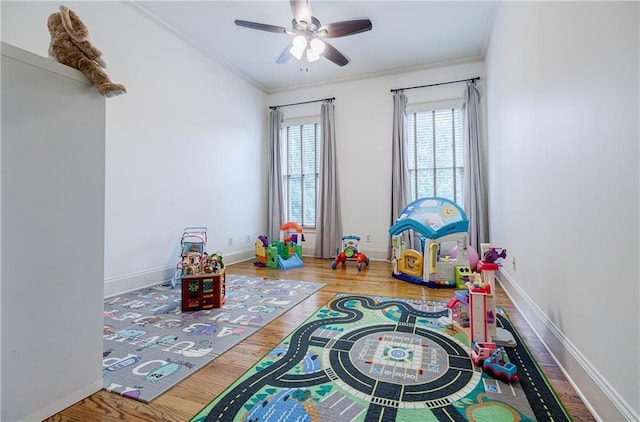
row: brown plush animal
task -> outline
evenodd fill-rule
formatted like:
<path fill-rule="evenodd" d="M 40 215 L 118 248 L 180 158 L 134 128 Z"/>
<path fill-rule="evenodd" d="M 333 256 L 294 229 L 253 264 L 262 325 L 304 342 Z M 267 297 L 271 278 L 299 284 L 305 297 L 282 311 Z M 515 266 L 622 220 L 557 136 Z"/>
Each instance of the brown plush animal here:
<path fill-rule="evenodd" d="M 102 52 L 94 47 L 89 40 L 88 30 L 75 12 L 62 5 L 59 13 L 51 14 L 48 19 L 48 28 L 51 35 L 51 41 L 49 47 L 49 54 L 61 63 L 80 70 L 98 90 L 100 94 L 106 97 L 111 97 L 126 93 L 126 89 L 123 85 L 112 83 L 108 76 L 103 69 L 107 66 L 101 58 Z"/>

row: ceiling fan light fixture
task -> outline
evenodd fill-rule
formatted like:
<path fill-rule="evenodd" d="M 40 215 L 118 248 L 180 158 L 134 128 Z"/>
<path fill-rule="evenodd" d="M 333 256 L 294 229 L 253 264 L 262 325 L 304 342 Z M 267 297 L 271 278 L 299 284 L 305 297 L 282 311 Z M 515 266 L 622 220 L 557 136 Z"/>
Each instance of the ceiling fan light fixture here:
<path fill-rule="evenodd" d="M 292 56 L 300 61 L 306 50 L 306 60 L 310 62 L 317 61 L 322 56 L 339 66 L 343 66 L 349 63 L 349 59 L 330 44 L 318 38 L 337 38 L 372 30 L 372 24 L 369 19 L 358 19 L 334 22 L 324 25 L 312 15 L 308 0 L 289 0 L 293 16 L 291 29 L 267 24 L 236 19 L 234 23 L 238 26 L 274 33 L 282 33 L 295 36 L 290 46 L 281 53 L 276 60 L 276 63 L 281 64 L 287 63 Z"/>
<path fill-rule="evenodd" d="M 301 35 L 299 35 L 294 38 L 292 42 L 292 46 L 289 51 L 297 60 L 300 60 L 308 44 L 307 38 Z"/>
<path fill-rule="evenodd" d="M 324 51 L 325 47 L 325 43 L 321 40 L 317 38 L 315 38 L 310 41 L 310 49 L 315 53 L 320 56 Z"/>
<path fill-rule="evenodd" d="M 308 42 L 306 37 L 302 35 L 297 35 L 293 40 L 292 42 L 293 46 L 303 51 L 307 46 Z"/>
<path fill-rule="evenodd" d="M 320 56 L 318 53 L 311 48 L 308 48 L 306 51 L 306 55 L 308 63 L 309 62 L 313 62 L 319 60 Z"/>
<path fill-rule="evenodd" d="M 294 44 L 289 50 L 290 54 L 294 56 L 297 60 L 300 60 L 305 50 L 306 49 L 297 47 Z"/>

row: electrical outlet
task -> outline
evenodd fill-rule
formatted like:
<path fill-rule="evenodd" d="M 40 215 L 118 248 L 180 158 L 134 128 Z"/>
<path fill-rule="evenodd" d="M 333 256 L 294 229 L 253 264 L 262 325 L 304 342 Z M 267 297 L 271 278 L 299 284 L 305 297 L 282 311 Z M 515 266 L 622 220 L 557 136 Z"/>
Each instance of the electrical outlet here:
<path fill-rule="evenodd" d="M 512 265 L 513 271 L 516 271 L 516 257 L 514 256 L 512 256 Z"/>
<path fill-rule="evenodd" d="M 233 239 L 232 237 L 228 237 L 228 246 L 232 246 L 233 244 Z"/>
<path fill-rule="evenodd" d="M 248 233 L 246 236 L 246 243 L 250 243 L 251 241 L 251 237 Z"/>
<path fill-rule="evenodd" d="M 366 234 L 365 238 L 365 242 L 367 243 L 371 243 L 371 234 Z"/>

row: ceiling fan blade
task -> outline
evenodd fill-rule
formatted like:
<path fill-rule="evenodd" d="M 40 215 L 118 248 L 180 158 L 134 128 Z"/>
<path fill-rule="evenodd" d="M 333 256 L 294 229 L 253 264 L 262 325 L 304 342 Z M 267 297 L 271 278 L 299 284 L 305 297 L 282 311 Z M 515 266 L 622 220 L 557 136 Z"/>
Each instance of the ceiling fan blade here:
<path fill-rule="evenodd" d="M 288 63 L 293 56 L 291 55 L 290 50 L 292 46 L 292 44 L 291 44 L 286 47 L 278 57 L 276 60 L 277 65 L 278 64 L 283 64 Z"/>
<path fill-rule="evenodd" d="M 290 0 L 291 7 L 294 17 L 295 21 L 299 23 L 304 22 L 308 24 L 312 22 L 312 15 L 310 6 L 308 0 Z"/>
<path fill-rule="evenodd" d="M 333 46 L 325 42 L 325 47 L 322 55 L 329 60 L 340 66 L 343 66 L 349 63 L 349 59 L 348 59 Z"/>
<path fill-rule="evenodd" d="M 336 38 L 368 31 L 372 29 L 372 22 L 368 19 L 358 19 L 356 20 L 352 20 L 332 23 L 324 25 L 319 28 L 319 31 L 326 31 L 326 38 Z"/>
<path fill-rule="evenodd" d="M 287 33 L 287 29 L 283 27 L 265 24 L 247 21 L 241 20 L 235 20 L 234 23 L 238 26 L 269 32 L 278 33 Z"/>

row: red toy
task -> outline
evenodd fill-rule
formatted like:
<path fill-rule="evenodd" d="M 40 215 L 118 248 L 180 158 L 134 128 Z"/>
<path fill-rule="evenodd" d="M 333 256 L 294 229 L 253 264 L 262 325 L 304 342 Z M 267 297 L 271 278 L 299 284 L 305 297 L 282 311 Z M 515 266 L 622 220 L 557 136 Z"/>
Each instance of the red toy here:
<path fill-rule="evenodd" d="M 356 261 L 358 271 L 361 271 L 365 265 L 369 266 L 369 258 L 363 253 L 358 251 L 358 243 L 360 240 L 360 236 L 342 236 L 342 252 L 337 248 L 336 255 L 334 262 L 330 265 L 334 270 L 340 263 L 344 266 L 348 260 L 351 261 Z"/>

